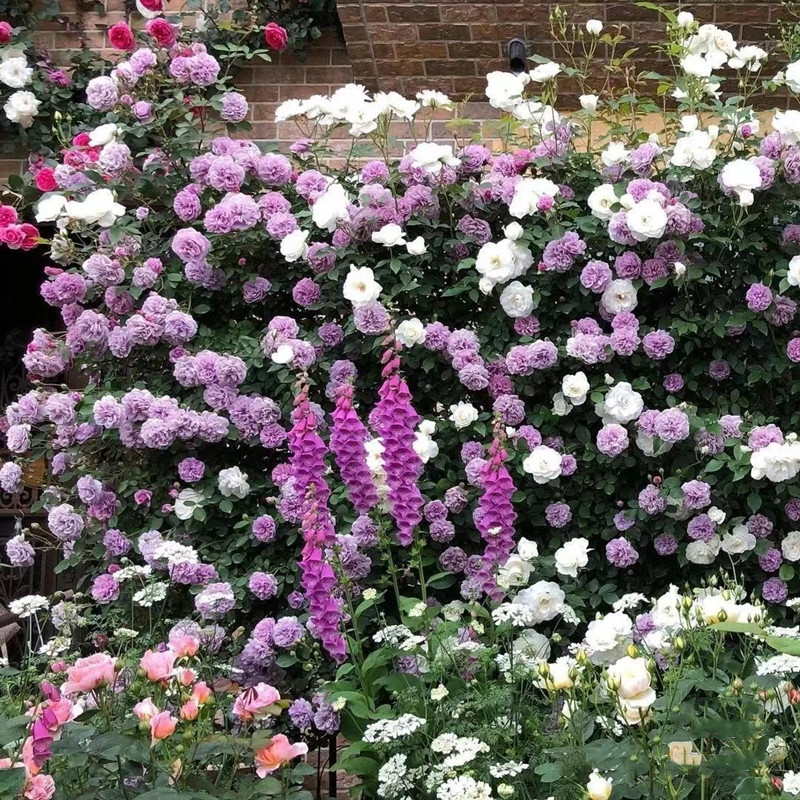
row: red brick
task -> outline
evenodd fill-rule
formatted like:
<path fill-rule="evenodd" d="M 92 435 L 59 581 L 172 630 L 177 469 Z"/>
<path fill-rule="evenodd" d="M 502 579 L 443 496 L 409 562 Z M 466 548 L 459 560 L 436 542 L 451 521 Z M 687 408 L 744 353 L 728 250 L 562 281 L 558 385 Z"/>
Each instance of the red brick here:
<path fill-rule="evenodd" d="M 413 24 L 377 24 L 369 26 L 369 34 L 374 42 L 417 41 L 419 38 L 417 34 L 417 26 Z"/>
<path fill-rule="evenodd" d="M 394 45 L 395 55 L 397 59 L 426 59 L 430 58 L 447 59 L 447 44 L 443 42 L 399 42 Z"/>
<path fill-rule="evenodd" d="M 447 76 L 451 75 L 453 76 L 474 75 L 476 67 L 474 60 L 462 60 L 448 59 L 446 60 L 430 60 L 425 62 L 426 74 L 436 76 L 440 75 Z"/>
<path fill-rule="evenodd" d="M 419 40 L 426 40 L 453 41 L 463 41 L 471 39 L 470 25 L 461 24 L 439 24 L 441 25 L 432 24 L 419 26 Z"/>
<path fill-rule="evenodd" d="M 406 5 L 390 5 L 386 6 L 387 13 L 389 22 L 404 22 L 427 23 L 431 22 L 436 23 L 441 22 L 440 11 L 439 5 L 415 3 Z"/>
<path fill-rule="evenodd" d="M 448 53 L 448 57 L 453 59 L 464 58 L 496 58 L 501 56 L 502 47 L 500 43 L 496 42 L 452 42 L 447 44 Z"/>

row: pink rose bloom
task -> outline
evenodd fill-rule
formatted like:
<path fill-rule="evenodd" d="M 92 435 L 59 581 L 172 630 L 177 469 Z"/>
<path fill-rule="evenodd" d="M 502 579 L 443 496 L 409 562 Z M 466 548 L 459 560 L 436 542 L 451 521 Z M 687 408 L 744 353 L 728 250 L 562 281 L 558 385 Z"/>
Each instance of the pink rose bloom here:
<path fill-rule="evenodd" d="M 67 669 L 67 680 L 61 687 L 61 692 L 68 695 L 77 692 L 89 692 L 103 685 L 113 685 L 115 678 L 115 659 L 104 653 L 97 653 L 88 657 L 77 659 L 74 665 Z"/>
<path fill-rule="evenodd" d="M 56 787 L 53 778 L 49 775 L 39 774 L 32 777 L 27 784 L 23 796 L 28 800 L 50 800 L 54 796 Z"/>
<path fill-rule="evenodd" d="M 177 657 L 191 657 L 195 656 L 199 648 L 200 643 L 198 638 L 190 635 L 179 636 L 171 637 L 168 643 L 168 647 L 175 653 Z"/>
<path fill-rule="evenodd" d="M 304 743 L 291 744 L 286 736 L 280 733 L 272 738 L 269 746 L 255 752 L 256 773 L 261 779 L 278 769 L 284 764 L 299 756 L 307 754 L 308 746 Z"/>
<path fill-rule="evenodd" d="M 149 505 L 151 501 L 152 496 L 152 492 L 144 489 L 139 489 L 134 494 L 134 500 L 137 505 Z"/>
<path fill-rule="evenodd" d="M 147 679 L 151 681 L 163 681 L 170 677 L 172 672 L 177 655 L 171 650 L 166 650 L 162 652 L 147 650 L 139 662 L 141 668 L 145 671 Z"/>
<path fill-rule="evenodd" d="M 175 673 L 179 683 L 184 687 L 188 687 L 193 685 L 197 678 L 197 675 L 194 670 L 186 668 L 181 669 L 177 669 Z"/>
<path fill-rule="evenodd" d="M 158 741 L 168 738 L 174 732 L 178 719 L 174 717 L 167 711 L 163 711 L 150 718 L 151 747 Z"/>
<path fill-rule="evenodd" d="M 275 710 L 271 707 L 280 700 L 280 693 L 273 687 L 264 683 L 258 683 L 238 696 L 234 704 L 233 713 L 242 720 L 259 719 L 268 715 Z"/>
<path fill-rule="evenodd" d="M 199 713 L 199 707 L 196 701 L 192 699 L 190 699 L 184 703 L 180 710 L 180 716 L 182 720 L 192 721 L 196 719 Z"/>
<path fill-rule="evenodd" d="M 212 696 L 212 691 L 205 682 L 201 681 L 194 686 L 192 693 L 192 700 L 196 702 L 200 706 L 204 705 Z"/>
<path fill-rule="evenodd" d="M 134 713 L 140 721 L 149 722 L 151 718 L 155 716 L 159 713 L 159 709 L 155 705 L 150 697 L 148 697 L 136 704 L 133 708 Z"/>

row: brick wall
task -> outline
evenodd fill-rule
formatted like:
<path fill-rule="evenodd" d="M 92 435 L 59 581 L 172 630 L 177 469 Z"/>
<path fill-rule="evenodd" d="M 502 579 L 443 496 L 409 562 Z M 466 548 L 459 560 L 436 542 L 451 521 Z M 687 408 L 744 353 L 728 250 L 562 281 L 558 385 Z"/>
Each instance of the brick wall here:
<path fill-rule="evenodd" d="M 549 33 L 548 17 L 555 3 L 532 0 L 478 0 L 471 2 L 412 0 L 337 0 L 344 38 L 336 31 L 329 31 L 310 45 L 305 63 L 290 54 L 279 55 L 272 64 L 260 63 L 242 70 L 236 81 L 251 103 L 252 137 L 262 141 L 276 141 L 284 148 L 298 133 L 294 123 L 275 125 L 274 110 L 286 98 L 329 92 L 353 79 L 373 90 L 395 90 L 410 95 L 422 88 L 437 88 L 461 99 L 472 98 L 462 115 L 477 120 L 495 119 L 498 115 L 483 102 L 484 76 L 488 71 L 509 68 L 505 45 L 515 36 L 527 41 L 529 52 L 557 59 Z M 102 57 L 112 56 L 105 34 L 106 27 L 125 17 L 124 0 L 103 0 L 104 13 L 79 12 L 80 0 L 62 0 L 61 6 L 67 26 L 55 22 L 44 25 L 38 34 L 40 44 L 50 50 L 57 61 L 63 51 L 85 46 Z M 773 0 L 733 0 L 701 2 L 686 5 L 702 22 L 713 22 L 730 31 L 738 41 L 767 44 L 776 34 L 782 6 Z M 626 25 L 630 37 L 641 47 L 661 37 L 657 14 L 637 6 L 634 0 L 609 0 L 605 2 L 568 2 L 561 2 L 575 21 L 598 18 L 608 27 Z M 0 177 L 21 169 L 25 153 L 8 153 L 8 142 L 0 143 Z M 561 102 L 569 103 L 575 93 L 567 82 L 561 82 Z M 184 0 L 172 0 L 167 10 L 179 12 Z M 445 136 L 444 123 L 435 123 L 434 135 Z M 638 65 L 652 70 L 660 65 L 651 59 Z M 466 136 L 476 128 L 463 131 Z"/>
<path fill-rule="evenodd" d="M 556 58 L 549 32 L 548 16 L 557 3 L 524 0 L 478 0 L 474 2 L 427 2 L 423 0 L 338 0 L 339 12 L 356 79 L 371 88 L 392 89 L 409 95 L 422 88 L 436 88 L 456 96 L 482 95 L 485 72 L 509 68 L 505 48 L 510 39 L 517 37 L 528 42 L 529 52 Z M 781 5 L 773 0 L 726 0 L 722 2 L 698 2 L 685 5 L 702 22 L 713 22 L 730 31 L 737 40 L 764 44 L 770 35 L 776 36 Z M 660 35 L 657 13 L 636 6 L 634 0 L 609 0 L 605 2 L 569 2 L 560 3 L 575 20 L 600 19 L 609 27 L 619 24 L 627 26 L 630 38 L 640 45 L 657 40 Z M 652 69 L 654 65 L 651 59 L 645 67 Z"/>

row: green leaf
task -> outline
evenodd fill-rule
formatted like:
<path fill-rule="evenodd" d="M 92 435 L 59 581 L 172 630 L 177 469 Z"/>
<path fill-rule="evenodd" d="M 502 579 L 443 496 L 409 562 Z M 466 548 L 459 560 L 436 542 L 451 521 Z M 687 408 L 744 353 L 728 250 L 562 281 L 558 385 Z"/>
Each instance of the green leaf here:
<path fill-rule="evenodd" d="M 0 797 L 5 798 L 13 798 L 20 794 L 25 784 L 25 769 L 21 768 L 8 769 L 0 770 Z"/>

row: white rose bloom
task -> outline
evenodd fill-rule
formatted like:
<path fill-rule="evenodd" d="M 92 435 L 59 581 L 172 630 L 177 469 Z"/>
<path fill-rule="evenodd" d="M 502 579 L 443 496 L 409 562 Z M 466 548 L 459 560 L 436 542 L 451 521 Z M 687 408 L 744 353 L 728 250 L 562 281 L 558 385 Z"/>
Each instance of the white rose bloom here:
<path fill-rule="evenodd" d="M 691 27 L 694 21 L 694 15 L 686 11 L 682 11 L 678 13 L 676 20 L 677 23 L 680 27 L 685 29 Z"/>
<path fill-rule="evenodd" d="M 768 55 L 766 51 L 754 45 L 747 45 L 736 49 L 733 56 L 728 59 L 728 66 L 734 69 L 742 69 L 746 68 L 750 71 L 756 71 L 760 69 Z"/>
<path fill-rule="evenodd" d="M 383 464 L 382 455 L 385 449 L 380 439 L 377 438 L 366 441 L 364 445 L 366 453 L 366 462 L 368 467 L 373 475 L 383 473 Z"/>
<path fill-rule="evenodd" d="M 762 179 L 758 167 L 752 162 L 742 159 L 735 159 L 724 166 L 720 174 L 720 181 L 725 188 L 734 192 L 741 197 L 744 193 L 749 193 L 752 198 L 752 190 L 762 188 Z"/>
<path fill-rule="evenodd" d="M 717 524 L 721 524 L 725 521 L 726 517 L 726 513 L 717 507 L 712 505 L 707 512 L 710 519 Z"/>
<path fill-rule="evenodd" d="M 101 227 L 111 227 L 117 219 L 125 214 L 125 207 L 115 201 L 114 196 L 110 189 L 98 189 L 88 194 L 82 202 L 68 201 L 65 207 L 65 213 L 70 219 L 92 224 L 97 224 Z"/>
<path fill-rule="evenodd" d="M 716 157 L 717 152 L 713 145 L 713 137 L 708 131 L 695 130 L 680 138 L 675 144 L 670 163 L 676 166 L 702 170 L 709 168 Z"/>
<path fill-rule="evenodd" d="M 455 157 L 451 146 L 439 144 L 432 142 L 423 142 L 413 149 L 409 154 L 411 162 L 414 166 L 421 168 L 430 174 L 439 174 L 444 166 L 457 167 L 462 163 Z"/>
<path fill-rule="evenodd" d="M 560 547 L 555 553 L 555 565 L 557 570 L 560 574 L 570 576 L 574 578 L 578 576 L 578 570 L 583 568 L 588 564 L 589 543 L 587 539 L 582 537 L 578 537 L 570 540 Z"/>
<path fill-rule="evenodd" d="M 357 267 L 351 263 L 349 273 L 344 281 L 343 296 L 355 306 L 362 305 L 377 300 L 383 287 L 375 280 L 373 270 L 368 267 Z"/>
<path fill-rule="evenodd" d="M 374 243 L 381 244 L 387 247 L 392 247 L 406 244 L 405 233 L 401 227 L 394 223 L 390 223 L 383 226 L 378 231 L 371 233 L 371 238 Z"/>
<path fill-rule="evenodd" d="M 420 431 L 415 434 L 415 440 L 413 444 L 413 448 L 424 464 L 430 460 L 438 455 L 439 449 L 438 444 L 426 433 Z"/>
<path fill-rule="evenodd" d="M 590 19 L 585 23 L 586 30 L 590 35 L 594 36 L 598 36 L 602 32 L 603 28 L 603 24 L 601 20 L 595 19 Z"/>
<path fill-rule="evenodd" d="M 453 423 L 457 429 L 462 429 L 467 427 L 478 419 L 479 412 L 471 403 L 462 401 L 450 406 L 450 414 L 449 418 Z"/>
<path fill-rule="evenodd" d="M 396 91 L 387 92 L 379 92 L 374 95 L 374 103 L 380 109 L 380 113 L 391 113 L 401 119 L 411 120 L 416 112 L 420 109 L 420 104 L 414 100 L 408 99 L 404 97 Z"/>
<path fill-rule="evenodd" d="M 490 295 L 494 288 L 494 283 L 490 279 L 482 276 L 479 280 L 478 287 L 480 292 L 485 295 Z"/>
<path fill-rule="evenodd" d="M 247 474 L 242 472 L 239 467 L 232 467 L 221 470 L 218 475 L 218 487 L 222 495 L 226 497 L 234 496 L 240 499 L 244 498 L 250 491 L 250 487 Z"/>
<path fill-rule="evenodd" d="M 304 114 L 304 101 L 297 99 L 289 99 L 280 104 L 275 111 L 275 118 L 276 122 L 284 122 Z"/>
<path fill-rule="evenodd" d="M 791 286 L 800 286 L 800 256 L 792 256 L 792 259 L 789 263 L 789 271 L 786 277 L 786 282 Z"/>
<path fill-rule="evenodd" d="M 532 565 L 517 554 L 513 554 L 509 556 L 504 565 L 499 568 L 497 580 L 498 585 L 502 588 L 508 588 L 527 585 L 532 571 Z"/>
<path fill-rule="evenodd" d="M 121 132 L 118 126 L 114 123 L 109 123 L 96 127 L 89 135 L 89 145 L 93 147 L 99 146 L 101 147 L 115 140 L 119 136 Z"/>
<path fill-rule="evenodd" d="M 497 243 L 488 242 L 481 247 L 477 255 L 475 267 L 478 273 L 492 282 L 491 284 L 504 283 L 512 278 L 515 274 L 516 262 L 515 253 L 511 241 L 504 239 Z"/>
<path fill-rule="evenodd" d="M 406 249 L 409 254 L 414 255 L 424 255 L 427 251 L 427 247 L 424 239 L 421 235 L 406 243 Z"/>
<path fill-rule="evenodd" d="M 610 220 L 614 213 L 612 207 L 619 203 L 619 199 L 612 184 L 603 184 L 593 189 L 588 198 L 588 204 L 594 216 L 604 221 Z"/>
<path fill-rule="evenodd" d="M 561 72 L 561 66 L 554 62 L 550 61 L 537 65 L 529 74 L 531 80 L 535 82 L 545 82 L 554 78 Z"/>
<path fill-rule="evenodd" d="M 538 544 L 523 537 L 517 542 L 517 551 L 520 557 L 528 561 L 538 558 L 539 554 Z"/>
<path fill-rule="evenodd" d="M 782 482 L 793 479 L 800 470 L 800 445 L 796 443 L 781 443 L 773 442 L 763 448 L 752 452 L 750 457 L 751 469 L 751 477 L 757 480 L 765 477 L 772 482 Z"/>
<path fill-rule="evenodd" d="M 526 473 L 531 474 L 537 484 L 544 484 L 561 476 L 561 454 L 546 445 L 539 445 L 533 449 L 523 462 L 523 469 Z"/>
<path fill-rule="evenodd" d="M 9 87 L 15 89 L 21 89 L 30 83 L 33 76 L 33 69 L 28 66 L 25 56 L 16 56 L 3 60 L 0 64 L 0 82 Z"/>
<path fill-rule="evenodd" d="M 5 115 L 10 121 L 20 125 L 24 128 L 30 127 L 33 123 L 33 119 L 38 113 L 40 102 L 32 92 L 24 90 L 14 92 L 8 99 L 3 108 Z"/>
<path fill-rule="evenodd" d="M 784 79 L 785 83 L 793 92 L 800 93 L 800 59 L 788 65 L 784 72 Z"/>
<path fill-rule="evenodd" d="M 43 197 L 38 203 L 36 207 L 35 218 L 36 222 L 53 222 L 60 216 L 66 207 L 67 201 L 66 197 L 60 194 L 51 194 Z"/>
<path fill-rule="evenodd" d="M 330 184 L 312 205 L 312 220 L 316 226 L 330 232 L 335 230 L 339 221 L 348 218 L 348 206 L 350 202 L 350 198 L 342 185 L 335 182 Z"/>
<path fill-rule="evenodd" d="M 731 532 L 724 535 L 721 540 L 720 549 L 730 555 L 740 554 L 754 549 L 756 545 L 756 537 L 749 531 L 745 525 L 741 524 L 734 526 Z"/>
<path fill-rule="evenodd" d="M 800 560 L 800 531 L 795 530 L 788 533 L 781 543 L 781 551 L 784 558 L 788 561 L 795 562 Z"/>
<path fill-rule="evenodd" d="M 506 286 L 500 296 L 500 304 L 505 313 L 512 318 L 516 318 L 528 316 L 533 311 L 533 288 L 529 286 L 524 285 L 518 281 L 513 281 Z"/>
<path fill-rule="evenodd" d="M 400 323 L 397 327 L 395 332 L 396 340 L 406 347 L 411 347 L 416 344 L 424 343 L 426 334 L 424 324 L 417 318 L 411 318 Z"/>
<path fill-rule="evenodd" d="M 563 612 L 565 608 L 565 593 L 555 582 L 539 581 L 532 586 L 520 591 L 513 600 L 511 604 L 523 606 L 530 614 L 534 624 L 551 620 Z"/>
<path fill-rule="evenodd" d="M 696 54 L 690 54 L 683 58 L 680 62 L 681 67 L 686 74 L 695 77 L 710 77 L 713 71 L 711 63 L 706 60 L 703 56 Z"/>
<path fill-rule="evenodd" d="M 515 241 L 523 235 L 524 231 L 519 222 L 513 221 L 503 228 L 503 232 L 506 238 L 512 241 Z"/>
<path fill-rule="evenodd" d="M 615 423 L 625 424 L 636 419 L 641 415 L 644 406 L 642 396 L 632 388 L 630 383 L 622 381 L 613 386 L 607 393 L 602 403 L 598 403 L 595 408 L 595 412 L 600 416 L 604 424 Z"/>
<path fill-rule="evenodd" d="M 509 205 L 509 214 L 518 219 L 537 213 L 539 201 L 544 197 L 554 198 L 559 192 L 559 188 L 552 180 L 541 178 L 524 178 L 515 185 L 514 194 Z"/>
<path fill-rule="evenodd" d="M 291 345 L 285 343 L 278 346 L 271 355 L 271 359 L 273 363 L 281 365 L 289 364 L 294 359 L 294 351 Z"/>
<path fill-rule="evenodd" d="M 593 664 L 610 664 L 623 656 L 628 645 L 632 642 L 633 624 L 630 618 L 622 612 L 612 612 L 599 619 L 592 620 L 587 627 L 584 639 L 584 643 Z"/>
<path fill-rule="evenodd" d="M 530 77 L 526 72 L 519 75 L 500 71 L 496 71 L 486 74 L 487 84 L 486 93 L 490 106 L 505 111 L 512 111 L 523 102 L 523 96 L 526 84 L 530 81 Z"/>
<path fill-rule="evenodd" d="M 615 279 L 610 283 L 601 296 L 601 301 L 604 307 L 612 314 L 617 314 L 624 311 L 633 311 L 638 305 L 637 291 L 632 282 L 628 280 L 620 279 Z"/>
<path fill-rule="evenodd" d="M 666 212 L 660 204 L 654 200 L 644 199 L 633 206 L 626 214 L 626 223 L 632 235 L 637 241 L 642 242 L 648 239 L 660 239 L 664 234 L 668 220 Z"/>
<path fill-rule="evenodd" d="M 785 111 L 776 111 L 773 117 L 772 124 L 773 129 L 780 134 L 787 145 L 796 145 L 800 140 L 800 111 L 792 109 Z"/>
<path fill-rule="evenodd" d="M 627 163 L 631 153 L 625 148 L 624 143 L 617 141 L 612 141 L 601 153 L 601 159 L 604 165 L 609 167 L 619 164 Z"/>
<path fill-rule="evenodd" d="M 590 775 L 589 779 L 586 786 L 586 791 L 588 796 L 588 800 L 608 800 L 611 796 L 613 788 L 613 779 L 602 777 L 596 768 Z"/>
<path fill-rule="evenodd" d="M 579 101 L 582 109 L 588 112 L 592 113 L 596 112 L 599 103 L 599 99 L 598 95 L 592 94 L 584 94 L 579 97 Z"/>
<path fill-rule="evenodd" d="M 203 494 L 193 489 L 186 488 L 182 490 L 175 499 L 174 508 L 174 512 L 178 519 L 182 521 L 189 520 L 192 516 L 194 509 L 202 506 L 205 499 Z"/>
<path fill-rule="evenodd" d="M 422 107 L 428 107 L 451 108 L 454 104 L 452 100 L 444 93 L 434 90 L 424 90 L 417 93 L 416 97 Z"/>
<path fill-rule="evenodd" d="M 280 241 L 280 253 L 289 264 L 305 258 L 308 251 L 308 239 L 311 232 L 298 229 L 289 234 Z"/>
<path fill-rule="evenodd" d="M 685 554 L 688 561 L 692 563 L 703 565 L 709 565 L 713 563 L 720 551 L 721 547 L 721 542 L 719 536 L 715 536 L 707 542 L 699 541 L 695 541 L 687 545 Z"/>
<path fill-rule="evenodd" d="M 573 407 L 572 405 L 560 391 L 553 396 L 552 413 L 558 416 L 566 416 L 572 411 Z"/>
<path fill-rule="evenodd" d="M 585 374 L 581 371 L 574 374 L 564 376 L 562 380 L 561 390 L 564 397 L 574 406 L 582 405 L 585 401 L 590 388 L 590 384 Z"/>
<path fill-rule="evenodd" d="M 620 686 L 616 690 L 619 696 L 623 698 L 632 698 L 650 689 L 651 685 L 651 674 L 647 667 L 647 662 L 645 658 L 632 658 L 628 656 L 624 656 L 609 667 L 608 671 L 609 676 L 619 681 Z"/>

